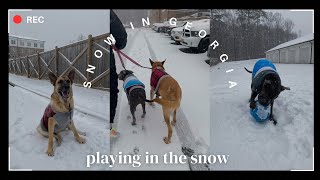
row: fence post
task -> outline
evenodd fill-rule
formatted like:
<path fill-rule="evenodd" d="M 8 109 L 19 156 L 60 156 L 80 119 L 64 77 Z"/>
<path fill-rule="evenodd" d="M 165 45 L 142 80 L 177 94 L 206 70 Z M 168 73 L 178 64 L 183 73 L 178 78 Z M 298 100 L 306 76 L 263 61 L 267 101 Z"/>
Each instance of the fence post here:
<path fill-rule="evenodd" d="M 26 56 L 26 60 L 27 70 L 27 77 L 30 78 L 30 68 L 28 58 L 28 56 Z"/>
<path fill-rule="evenodd" d="M 56 60 L 55 73 L 58 78 L 58 65 L 59 53 L 58 52 L 59 50 L 57 46 L 55 46 L 55 62 Z"/>
<path fill-rule="evenodd" d="M 20 57 L 20 67 L 21 73 L 20 73 L 23 77 L 23 72 L 22 59 Z"/>
<path fill-rule="evenodd" d="M 16 72 L 15 61 L 16 63 L 16 58 L 15 56 L 13 61 L 14 63 L 13 62 L 14 70 L 14 74 L 18 74 Z"/>
<path fill-rule="evenodd" d="M 38 79 L 40 80 L 41 69 L 40 64 L 40 57 L 39 52 L 37 52 L 37 56 L 38 68 Z"/>
<path fill-rule="evenodd" d="M 87 58 L 87 68 L 89 64 L 92 65 L 92 35 L 90 35 L 92 34 L 88 35 L 88 43 Z M 90 74 L 87 70 L 87 76 L 86 74 L 87 80 L 87 82 L 90 82 Z"/>

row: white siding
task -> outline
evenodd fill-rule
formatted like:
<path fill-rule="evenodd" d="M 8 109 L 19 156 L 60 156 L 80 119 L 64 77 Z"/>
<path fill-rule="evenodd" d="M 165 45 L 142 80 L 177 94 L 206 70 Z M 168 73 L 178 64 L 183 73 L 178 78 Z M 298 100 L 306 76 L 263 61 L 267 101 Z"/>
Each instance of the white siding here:
<path fill-rule="evenodd" d="M 288 61 L 288 49 L 286 48 L 282 49 L 280 51 L 280 63 L 284 63 Z"/>
<path fill-rule="evenodd" d="M 272 62 L 277 63 L 279 63 L 279 52 L 280 51 L 276 50 L 272 53 Z"/>
<path fill-rule="evenodd" d="M 305 64 L 314 63 L 314 41 L 310 41 L 312 42 L 307 42 L 295 45 L 280 49 L 280 62 L 279 59 L 279 51 L 277 50 L 271 51 L 266 53 L 266 58 L 276 63 L 278 62 L 280 63 L 299 64 Z"/>
<path fill-rule="evenodd" d="M 311 45 L 308 41 L 308 43 L 303 43 L 305 44 L 300 45 L 299 54 L 299 59 L 298 63 L 301 63 L 306 64 L 310 63 L 311 57 Z"/>
<path fill-rule="evenodd" d="M 266 57 L 268 59 L 272 62 L 277 63 L 279 63 L 279 52 L 276 51 L 278 50 L 275 51 L 267 52 Z"/>
<path fill-rule="evenodd" d="M 314 50 L 315 52 L 314 45 L 314 41 L 312 41 L 312 56 L 311 63 L 314 64 Z"/>

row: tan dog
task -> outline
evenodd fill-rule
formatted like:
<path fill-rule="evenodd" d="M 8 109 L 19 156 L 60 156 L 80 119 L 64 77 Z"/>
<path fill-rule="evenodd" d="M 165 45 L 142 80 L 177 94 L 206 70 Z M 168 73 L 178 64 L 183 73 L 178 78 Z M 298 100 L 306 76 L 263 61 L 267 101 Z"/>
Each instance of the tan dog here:
<path fill-rule="evenodd" d="M 150 97 L 151 100 L 145 100 L 153 105 L 152 101 L 153 102 L 157 102 L 162 106 L 164 119 L 166 123 L 168 130 L 168 136 L 163 138 L 164 142 L 167 144 L 171 143 L 172 132 L 172 128 L 170 122 L 170 116 L 173 112 L 173 120 L 172 125 L 174 126 L 176 123 L 176 112 L 179 107 L 180 107 L 180 103 L 182 96 L 182 91 L 177 81 L 168 74 L 165 71 L 165 69 L 163 65 L 165 61 L 165 60 L 161 62 L 157 61 L 153 61 L 149 59 L 150 62 L 152 67 L 152 72 L 150 84 L 151 84 Z M 154 100 L 153 98 L 156 93 L 157 96 Z M 160 96 L 161 98 L 158 97 Z"/>
<path fill-rule="evenodd" d="M 57 78 L 53 73 L 49 72 L 49 78 L 51 82 L 54 86 L 54 91 L 51 96 L 51 100 L 50 103 L 45 110 L 44 114 L 41 120 L 40 124 L 37 129 L 40 134 L 44 136 L 49 138 L 48 145 L 47 153 L 50 157 L 54 155 L 53 144 L 53 138 L 55 138 L 59 146 L 62 140 L 61 136 L 59 133 L 67 128 L 71 129 L 74 135 L 76 140 L 81 144 L 85 143 L 85 139 L 80 136 L 75 126 L 72 118 L 73 114 L 74 104 L 72 85 L 74 79 L 75 71 L 71 70 L 67 76 L 61 76 Z"/>

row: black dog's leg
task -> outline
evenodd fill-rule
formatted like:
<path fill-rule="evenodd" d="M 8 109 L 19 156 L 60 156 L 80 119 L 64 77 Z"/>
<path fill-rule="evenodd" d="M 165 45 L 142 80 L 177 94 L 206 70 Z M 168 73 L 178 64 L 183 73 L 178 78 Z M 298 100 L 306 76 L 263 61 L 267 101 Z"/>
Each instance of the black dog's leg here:
<path fill-rule="evenodd" d="M 250 108 L 253 109 L 256 107 L 255 99 L 258 94 L 254 91 L 252 91 L 250 99 Z"/>
<path fill-rule="evenodd" d="M 142 118 L 144 118 L 146 113 L 145 106 L 145 102 L 141 103 L 143 111 L 143 113 L 141 117 Z"/>
<path fill-rule="evenodd" d="M 127 95 L 128 105 L 130 105 L 130 101 L 129 96 L 130 95 L 126 94 Z"/>
<path fill-rule="evenodd" d="M 271 103 L 271 109 L 270 116 L 269 120 L 274 122 L 273 123 L 275 126 L 277 123 L 278 122 L 274 119 L 273 114 L 273 108 L 274 100 L 272 100 Z"/>
<path fill-rule="evenodd" d="M 130 109 L 132 116 L 133 120 L 132 125 L 136 125 L 135 111 L 136 109 L 134 105 L 132 104 L 130 104 Z"/>

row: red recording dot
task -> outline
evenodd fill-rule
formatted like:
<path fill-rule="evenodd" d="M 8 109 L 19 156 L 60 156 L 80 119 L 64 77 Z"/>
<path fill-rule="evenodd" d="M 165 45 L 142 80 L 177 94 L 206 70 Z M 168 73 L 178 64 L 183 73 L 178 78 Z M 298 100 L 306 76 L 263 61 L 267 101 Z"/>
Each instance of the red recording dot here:
<path fill-rule="evenodd" d="M 22 17 L 19 15 L 15 15 L 13 18 L 14 23 L 17 24 L 21 23 L 22 21 Z"/>

